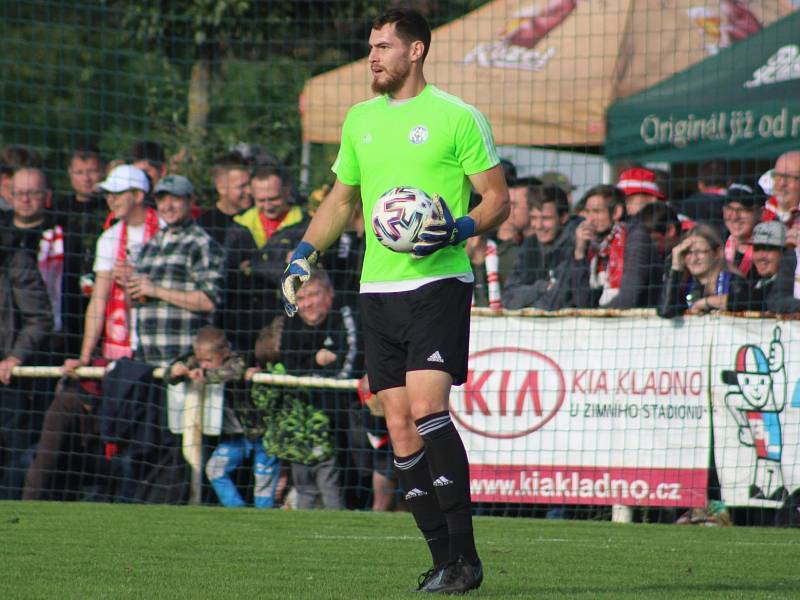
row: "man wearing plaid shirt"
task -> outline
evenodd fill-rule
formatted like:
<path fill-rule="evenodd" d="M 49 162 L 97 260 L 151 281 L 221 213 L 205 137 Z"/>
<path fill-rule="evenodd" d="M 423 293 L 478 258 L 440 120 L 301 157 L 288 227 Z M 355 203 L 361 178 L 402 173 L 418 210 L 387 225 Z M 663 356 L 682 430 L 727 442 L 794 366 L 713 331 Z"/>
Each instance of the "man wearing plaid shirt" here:
<path fill-rule="evenodd" d="M 138 358 L 157 366 L 166 366 L 177 357 L 191 350 L 194 335 L 202 326 L 210 324 L 212 312 L 221 304 L 224 273 L 225 250 L 208 235 L 191 217 L 191 203 L 194 192 L 192 184 L 183 176 L 169 175 L 160 181 L 155 190 L 157 210 L 168 227 L 159 231 L 144 247 L 137 262 L 135 274 L 128 279 L 127 291 L 138 306 L 137 317 L 139 343 Z"/>

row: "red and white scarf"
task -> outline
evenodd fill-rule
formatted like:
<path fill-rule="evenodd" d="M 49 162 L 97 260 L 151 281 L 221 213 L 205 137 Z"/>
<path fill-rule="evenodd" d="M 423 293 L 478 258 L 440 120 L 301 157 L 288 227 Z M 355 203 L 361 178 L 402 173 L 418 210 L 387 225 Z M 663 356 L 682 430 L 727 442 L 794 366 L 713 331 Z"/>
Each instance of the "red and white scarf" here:
<path fill-rule="evenodd" d="M 771 196 L 766 203 L 762 212 L 761 222 L 766 222 L 778 220 L 786 225 L 787 229 L 795 225 L 798 220 L 798 215 L 800 215 L 800 209 L 795 209 L 788 212 L 782 210 L 778 205 L 777 199 L 775 196 Z"/>
<path fill-rule="evenodd" d="M 588 258 L 590 265 L 590 287 L 593 289 L 604 288 L 599 303 L 601 307 L 609 302 L 619 293 L 624 269 L 624 252 L 627 234 L 627 229 L 624 223 L 617 223 L 606 237 L 598 243 L 591 244 L 588 251 Z"/>
<path fill-rule="evenodd" d="M 123 287 L 113 280 L 105 311 L 104 338 L 102 352 L 103 357 L 112 360 L 132 356 L 132 351 L 130 339 L 131 329 L 130 310 Z M 153 209 L 148 207 L 146 211 L 144 234 L 144 244 L 155 235 L 159 228 L 158 213 Z M 120 224 L 120 235 L 117 246 L 116 261 L 121 262 L 127 261 L 127 242 L 128 236 L 127 225 L 123 220 Z"/>
<path fill-rule="evenodd" d="M 40 238 L 37 256 L 38 268 L 47 289 L 53 311 L 54 321 L 54 331 L 58 332 L 62 330 L 63 324 L 61 312 L 62 304 L 62 286 L 64 267 L 64 234 L 63 229 L 59 224 L 43 231 Z"/>
<path fill-rule="evenodd" d="M 497 310 L 502 309 L 502 305 L 500 291 L 499 266 L 499 259 L 497 245 L 493 240 L 487 239 L 487 243 L 485 263 L 487 278 L 489 308 Z"/>
<path fill-rule="evenodd" d="M 737 249 L 736 240 L 730 235 L 725 242 L 724 252 L 726 260 L 732 265 L 736 267 L 739 272 L 742 276 L 746 277 L 752 266 L 752 258 L 753 252 L 752 245 L 748 244 L 740 263 L 737 265 L 735 261 Z"/>
<path fill-rule="evenodd" d="M 490 239 L 486 239 L 485 266 L 487 285 L 487 291 L 489 308 L 496 310 L 502 309 L 500 278 L 499 277 L 499 259 L 497 245 L 495 241 Z M 472 307 L 477 307 L 475 295 L 473 292 Z"/>

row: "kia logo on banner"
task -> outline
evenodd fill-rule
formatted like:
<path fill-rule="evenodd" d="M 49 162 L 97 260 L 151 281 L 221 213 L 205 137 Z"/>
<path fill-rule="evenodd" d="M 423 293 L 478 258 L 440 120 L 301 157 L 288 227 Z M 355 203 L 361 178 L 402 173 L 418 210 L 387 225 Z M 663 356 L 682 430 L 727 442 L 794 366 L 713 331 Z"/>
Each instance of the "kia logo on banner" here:
<path fill-rule="evenodd" d="M 558 365 L 546 355 L 530 349 L 501 347 L 478 351 L 470 355 L 467 381 L 460 387 L 453 390 L 451 408 L 454 417 L 459 424 L 475 434 L 492 438 L 507 439 L 525 436 L 541 428 L 556 415 L 564 402 L 566 389 L 563 373 Z"/>

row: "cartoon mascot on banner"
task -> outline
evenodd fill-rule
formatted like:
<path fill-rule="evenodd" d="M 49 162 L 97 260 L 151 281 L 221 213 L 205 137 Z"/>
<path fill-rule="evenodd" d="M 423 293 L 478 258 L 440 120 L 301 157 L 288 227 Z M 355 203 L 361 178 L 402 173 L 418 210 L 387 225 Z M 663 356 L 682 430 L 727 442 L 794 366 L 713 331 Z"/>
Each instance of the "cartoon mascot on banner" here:
<path fill-rule="evenodd" d="M 782 329 L 775 327 L 770 345 L 768 358 L 759 346 L 749 344 L 741 346 L 737 351 L 734 370 L 722 371 L 722 381 L 732 387 L 725 397 L 725 404 L 738 425 L 738 438 L 742 445 L 754 448 L 756 459 L 755 471 L 749 491 L 750 498 L 783 502 L 787 495 L 781 468 L 781 458 L 783 445 L 780 416 L 786 404 L 787 390 L 787 377 L 784 361 L 784 349 L 780 339 Z"/>

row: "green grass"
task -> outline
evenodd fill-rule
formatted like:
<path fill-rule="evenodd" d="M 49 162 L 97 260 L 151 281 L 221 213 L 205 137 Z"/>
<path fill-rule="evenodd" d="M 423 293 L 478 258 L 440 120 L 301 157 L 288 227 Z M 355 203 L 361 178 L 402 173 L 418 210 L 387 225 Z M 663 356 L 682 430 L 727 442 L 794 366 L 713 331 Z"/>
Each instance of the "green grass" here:
<path fill-rule="evenodd" d="M 375 599 L 412 598 L 417 574 L 427 568 L 428 554 L 410 515 L 358 512 L 229 510 L 216 508 L 122 505 L 0 502 L 0 599 L 25 598 L 70 599 L 243 598 Z M 686 598 L 799 598 L 800 536 L 796 530 L 749 528 L 722 529 L 666 525 L 642 525 L 477 517 L 475 525 L 486 574 L 483 587 L 470 597 L 481 598 L 681 599 Z"/>

